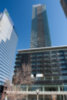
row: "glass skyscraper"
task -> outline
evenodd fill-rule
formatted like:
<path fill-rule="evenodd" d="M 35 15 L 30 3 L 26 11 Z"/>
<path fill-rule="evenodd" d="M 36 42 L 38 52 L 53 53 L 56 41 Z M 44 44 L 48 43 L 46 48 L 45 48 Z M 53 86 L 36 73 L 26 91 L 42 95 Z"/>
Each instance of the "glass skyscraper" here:
<path fill-rule="evenodd" d="M 50 46 L 51 46 L 50 35 L 48 24 L 47 14 L 46 10 L 46 6 L 44 5 L 38 4 L 40 5 L 33 5 L 32 12 L 32 24 L 31 37 L 31 48 L 43 47 Z"/>
<path fill-rule="evenodd" d="M 3 86 L 5 81 L 10 80 L 11 80 L 13 71 L 14 64 L 13 60 L 14 61 L 16 47 L 18 38 L 16 32 L 15 33 L 13 22 L 12 22 L 10 17 L 7 11 L 8 10 L 4 10 L 4 12 L 2 13 L 0 13 L 0 92 L 1 90 L 2 85 Z"/>

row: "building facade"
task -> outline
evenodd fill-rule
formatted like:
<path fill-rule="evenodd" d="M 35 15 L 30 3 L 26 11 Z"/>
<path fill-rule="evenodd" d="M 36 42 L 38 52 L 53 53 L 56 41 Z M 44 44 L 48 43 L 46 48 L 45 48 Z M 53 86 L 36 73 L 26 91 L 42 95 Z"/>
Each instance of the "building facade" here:
<path fill-rule="evenodd" d="M 60 0 L 60 2 L 64 11 L 64 12 L 67 18 L 67 0 Z"/>
<path fill-rule="evenodd" d="M 22 90 L 27 91 L 37 91 L 35 90 L 44 91 L 67 91 L 67 46 L 63 46 L 61 47 L 46 47 L 33 49 L 23 50 L 19 50 L 17 55 L 16 56 L 15 69 L 13 79 L 13 83 L 16 85 L 21 85 Z M 29 65 L 31 68 L 31 70 L 26 70 L 24 73 L 23 67 L 26 67 L 26 69 Z M 34 96 L 30 97 L 27 98 L 30 100 L 32 100 L 30 99 L 31 97 L 32 99 L 33 100 L 36 100 L 36 97 Z M 56 100 L 63 100 L 63 98 L 58 96 Z M 46 100 L 52 100 L 51 97 L 48 97 L 48 99 L 46 99 L 46 96 L 45 99 Z M 27 81 L 27 83 L 23 83 L 23 81 Z M 29 81 L 32 83 L 28 84 L 28 82 Z M 25 74 L 27 78 L 25 78 L 24 74 Z M 44 100 L 44 99 L 38 99 L 40 100 Z M 20 78 L 19 79 L 19 80 L 16 79 Z M 19 72 L 21 73 L 20 75 Z M 28 77 L 29 74 L 29 79 Z M 19 75 L 18 77 L 18 73 Z"/>
<path fill-rule="evenodd" d="M 31 36 L 31 48 L 43 47 L 50 46 L 51 46 L 50 35 L 48 24 L 47 14 L 46 10 L 46 6 L 44 5 L 38 4 L 40 5 L 33 5 L 32 12 L 32 23 Z"/>
<path fill-rule="evenodd" d="M 16 47 L 18 38 L 16 32 L 15 33 L 13 22 L 12 22 L 8 13 L 7 10 L 4 10 L 4 12 L 0 14 L 0 91 L 2 92 L 3 87 L 2 86 L 4 85 L 5 81 L 10 80 L 11 80 L 13 72 L 14 62 L 13 63 L 14 60 Z"/>

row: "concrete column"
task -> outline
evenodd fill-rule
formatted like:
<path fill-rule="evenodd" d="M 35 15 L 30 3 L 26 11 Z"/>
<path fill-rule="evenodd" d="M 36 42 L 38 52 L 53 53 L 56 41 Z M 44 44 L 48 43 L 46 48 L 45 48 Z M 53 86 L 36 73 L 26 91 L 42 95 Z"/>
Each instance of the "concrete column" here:
<path fill-rule="evenodd" d="M 28 100 L 28 95 L 26 95 L 26 100 Z M 26 91 L 28 92 L 28 87 L 27 85 Z"/>
<path fill-rule="evenodd" d="M 67 100 L 67 94 L 66 96 L 66 100 Z"/>
<path fill-rule="evenodd" d="M 28 91 L 28 85 L 26 90 Z"/>
<path fill-rule="evenodd" d="M 5 100 L 8 100 L 8 98 L 9 97 L 5 96 Z"/>
<path fill-rule="evenodd" d="M 28 94 L 26 97 L 26 100 L 28 100 Z"/>
<path fill-rule="evenodd" d="M 60 87 L 58 85 L 58 91 L 60 91 Z"/>
<path fill-rule="evenodd" d="M 56 100 L 57 95 L 56 97 L 56 95 L 52 95 L 52 100 Z"/>
<path fill-rule="evenodd" d="M 37 100 L 39 100 L 39 95 L 37 93 Z"/>
<path fill-rule="evenodd" d="M 45 100 L 45 96 L 43 94 L 43 100 Z"/>
<path fill-rule="evenodd" d="M 45 87 L 43 85 L 43 92 L 45 91 Z M 45 100 L 45 97 L 43 93 L 43 99 L 44 100 Z"/>
<path fill-rule="evenodd" d="M 65 100 L 65 96 L 63 94 L 63 100 Z"/>
<path fill-rule="evenodd" d="M 45 87 L 43 85 L 42 90 L 45 91 Z"/>
<path fill-rule="evenodd" d="M 60 95 L 60 100 L 62 100 L 62 96 L 60 94 L 59 97 Z"/>

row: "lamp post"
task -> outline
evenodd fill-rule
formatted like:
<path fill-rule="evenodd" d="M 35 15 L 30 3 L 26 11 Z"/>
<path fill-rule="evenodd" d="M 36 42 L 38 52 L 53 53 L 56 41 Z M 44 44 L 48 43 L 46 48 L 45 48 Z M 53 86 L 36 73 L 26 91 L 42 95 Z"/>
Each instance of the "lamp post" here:
<path fill-rule="evenodd" d="M 37 89 L 36 92 L 37 96 L 37 100 L 39 100 L 39 89 Z"/>

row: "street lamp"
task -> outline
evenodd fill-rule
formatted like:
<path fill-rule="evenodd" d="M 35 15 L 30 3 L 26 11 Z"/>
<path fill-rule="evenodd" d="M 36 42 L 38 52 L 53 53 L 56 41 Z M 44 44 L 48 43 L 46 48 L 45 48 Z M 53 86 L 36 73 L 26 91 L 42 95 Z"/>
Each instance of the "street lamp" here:
<path fill-rule="evenodd" d="M 36 92 L 37 96 L 37 100 L 39 100 L 39 89 L 37 89 Z"/>

